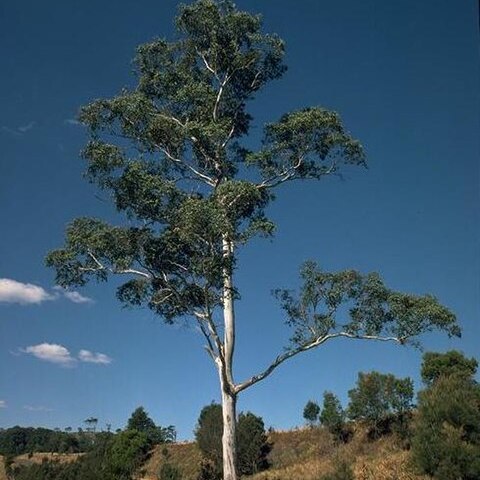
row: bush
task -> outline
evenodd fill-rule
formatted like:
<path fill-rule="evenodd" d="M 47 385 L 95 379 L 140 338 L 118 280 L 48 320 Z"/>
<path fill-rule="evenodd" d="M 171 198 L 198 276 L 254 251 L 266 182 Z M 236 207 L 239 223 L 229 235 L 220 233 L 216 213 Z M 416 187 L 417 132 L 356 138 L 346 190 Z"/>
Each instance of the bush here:
<path fill-rule="evenodd" d="M 448 376 L 442 376 L 437 379 L 430 388 L 420 393 L 419 398 L 418 413 L 412 445 L 412 453 L 414 461 L 420 472 L 430 475 L 439 480 L 478 480 L 480 476 L 480 387 L 472 380 L 455 374 Z"/>

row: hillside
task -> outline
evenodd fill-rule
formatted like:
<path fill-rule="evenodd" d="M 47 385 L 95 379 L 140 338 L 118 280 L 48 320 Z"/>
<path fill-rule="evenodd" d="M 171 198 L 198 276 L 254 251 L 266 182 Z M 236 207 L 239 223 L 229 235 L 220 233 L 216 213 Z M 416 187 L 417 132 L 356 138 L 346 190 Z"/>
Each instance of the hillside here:
<path fill-rule="evenodd" d="M 270 433 L 270 439 L 273 443 L 273 448 L 270 454 L 271 467 L 267 471 L 259 473 L 249 478 L 253 480 L 317 480 L 323 475 L 332 471 L 338 461 L 345 460 L 352 463 L 356 480 L 423 480 L 427 478 L 415 475 L 409 467 L 409 452 L 401 449 L 391 435 L 374 442 L 368 441 L 362 432 L 357 432 L 351 442 L 345 445 L 335 446 L 327 432 L 320 429 L 300 429 L 298 430 Z M 183 480 L 196 480 L 200 458 L 200 453 L 194 442 L 156 447 L 143 472 L 142 480 L 158 480 L 157 476 L 162 464 L 167 461 L 179 469 Z"/>
<path fill-rule="evenodd" d="M 1 455 L 0 458 L 0 480 L 7 480 L 7 479 L 4 467 L 3 457 Z"/>

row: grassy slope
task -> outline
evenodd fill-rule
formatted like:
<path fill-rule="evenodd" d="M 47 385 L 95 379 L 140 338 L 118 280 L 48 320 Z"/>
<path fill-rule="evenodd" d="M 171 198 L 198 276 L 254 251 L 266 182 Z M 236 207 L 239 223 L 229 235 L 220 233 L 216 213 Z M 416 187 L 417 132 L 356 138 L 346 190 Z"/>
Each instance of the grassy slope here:
<path fill-rule="evenodd" d="M 320 429 L 304 429 L 285 432 L 273 432 L 270 437 L 274 445 L 270 458 L 271 466 L 269 470 L 250 477 L 250 480 L 319 480 L 321 476 L 332 471 L 337 461 L 346 460 L 352 464 L 356 480 L 426 480 L 426 477 L 417 476 L 409 469 L 409 452 L 398 447 L 392 437 L 385 437 L 375 442 L 368 441 L 362 432 L 357 432 L 351 442 L 345 445 L 335 446 L 328 433 Z M 178 468 L 182 474 L 182 480 L 196 480 L 201 454 L 194 443 L 157 445 L 138 480 L 158 480 L 158 473 L 163 463 L 167 461 Z M 25 454 L 14 459 L 17 464 L 39 462 L 46 457 L 62 462 L 75 461 L 79 454 L 45 454 L 39 453 L 30 458 Z M 0 480 L 6 480 L 2 459 L 0 456 Z"/>
<path fill-rule="evenodd" d="M 0 480 L 7 480 L 6 474 L 4 469 L 4 465 L 3 458 L 4 457 L 0 456 Z"/>
<path fill-rule="evenodd" d="M 271 468 L 250 478 L 250 480 L 319 480 L 322 475 L 331 472 L 338 460 L 346 460 L 352 464 L 356 480 L 423 480 L 427 477 L 416 476 L 409 468 L 409 453 L 398 447 L 392 437 L 386 437 L 374 442 L 369 442 L 363 433 L 358 432 L 348 445 L 335 446 L 327 432 L 319 429 L 304 429 L 285 432 L 275 432 L 271 434 L 271 441 L 275 444 L 270 455 Z M 181 471 L 183 480 L 195 480 L 198 473 L 200 454 L 195 444 L 188 443 L 156 448 L 146 466 L 141 480 L 157 480 L 157 475 L 166 457 L 162 450 L 167 452 L 168 461 Z"/>

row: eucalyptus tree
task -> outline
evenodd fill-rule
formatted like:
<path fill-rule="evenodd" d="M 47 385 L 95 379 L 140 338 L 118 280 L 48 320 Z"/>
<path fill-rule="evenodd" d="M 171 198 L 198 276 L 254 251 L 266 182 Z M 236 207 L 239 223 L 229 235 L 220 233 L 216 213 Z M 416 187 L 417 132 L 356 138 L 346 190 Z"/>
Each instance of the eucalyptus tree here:
<path fill-rule="evenodd" d="M 78 218 L 67 227 L 65 246 L 48 254 L 47 264 L 56 268 L 58 284 L 65 286 L 82 285 L 91 280 L 104 281 L 114 275 L 126 277 L 116 295 L 126 305 L 147 306 L 169 323 L 183 317 L 191 317 L 204 337 L 206 349 L 218 371 L 223 407 L 223 464 L 225 480 L 236 480 L 235 451 L 236 402 L 238 394 L 266 377 L 287 359 L 338 337 L 373 339 L 406 343 L 410 338 L 436 326 L 458 334 L 454 316 L 431 296 L 417 297 L 388 290 L 376 274 L 362 276 L 356 272 L 324 273 L 309 263 L 302 271 L 304 285 L 298 297 L 287 291 L 277 292 L 294 332 L 291 343 L 271 364 L 254 376 L 237 383 L 233 369 L 235 342 L 235 302 L 239 295 L 234 282 L 238 250 L 256 235 L 271 236 L 275 227 L 265 212 L 277 189 L 287 182 L 320 179 L 337 173 L 346 166 L 365 166 L 365 159 L 361 144 L 347 133 L 338 114 L 320 107 L 305 108 L 283 115 L 278 121 L 265 125 L 263 144 L 258 151 L 250 151 L 243 142 L 253 122 L 246 105 L 268 82 L 280 78 L 285 71 L 283 41 L 276 35 L 262 33 L 261 17 L 239 10 L 230 1 L 201 0 L 180 8 L 176 23 L 178 34 L 175 41 L 159 39 L 138 47 L 136 58 L 137 86 L 123 90 L 115 98 L 97 100 L 81 109 L 79 119 L 89 130 L 91 137 L 83 152 L 89 180 L 111 193 L 117 209 L 129 220 L 119 227 L 94 218 Z M 335 321 L 335 313 L 344 302 L 351 306 L 349 320 Z"/>

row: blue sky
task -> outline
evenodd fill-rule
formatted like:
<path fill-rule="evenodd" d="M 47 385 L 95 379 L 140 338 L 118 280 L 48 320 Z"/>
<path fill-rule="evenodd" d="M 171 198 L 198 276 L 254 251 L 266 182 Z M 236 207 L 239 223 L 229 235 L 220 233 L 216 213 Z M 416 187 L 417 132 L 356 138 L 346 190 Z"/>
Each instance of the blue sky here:
<path fill-rule="evenodd" d="M 313 183 L 283 187 L 269 212 L 279 227 L 274 241 L 255 241 L 242 252 L 237 282 L 243 296 L 238 308 L 237 381 L 267 365 L 282 348 L 288 336 L 281 312 L 269 294 L 272 288 L 296 286 L 298 266 L 306 259 L 316 259 L 327 269 L 355 268 L 364 271 L 379 271 L 392 288 L 419 294 L 432 293 L 455 312 L 463 328 L 463 339 L 454 341 L 436 333 L 423 338 L 426 350 L 462 349 L 468 355 L 480 357 L 479 152 L 479 85 L 478 14 L 476 2 L 437 0 L 386 2 L 382 0 L 302 0 L 238 0 L 238 7 L 264 14 L 266 31 L 276 32 L 286 40 L 288 73 L 261 93 L 250 108 L 255 120 L 250 145 L 258 144 L 263 122 L 274 120 L 287 111 L 317 104 L 339 111 L 351 133 L 362 141 L 368 156 L 369 170 L 349 170 L 343 180 L 332 178 Z M 201 407 L 219 398 L 216 373 L 202 347 L 201 337 L 186 324 L 168 328 L 148 310 L 123 310 L 114 298 L 114 284 L 90 285 L 73 296 L 54 289 L 53 272 L 44 268 L 44 254 L 62 243 L 65 225 L 76 216 L 90 215 L 113 220 L 113 209 L 82 177 L 84 166 L 78 155 L 85 142 L 85 132 L 73 120 L 79 107 L 95 98 L 112 96 L 133 82 L 131 61 L 136 45 L 158 36 L 170 36 L 177 2 L 169 0 L 111 1 L 9 1 L 0 4 L 0 57 L 2 63 L 0 125 L 0 285 L 0 428 L 18 424 L 76 428 L 92 414 L 104 425 L 123 426 L 134 407 L 143 405 L 159 425 L 175 424 L 181 438 L 190 438 Z M 421 352 L 392 345 L 339 341 L 294 359 L 240 398 L 239 408 L 262 415 L 267 425 L 285 429 L 302 423 L 302 408 L 309 398 L 320 400 L 324 389 L 336 392 L 344 403 L 359 371 L 378 370 L 414 378 L 417 386 Z"/>

